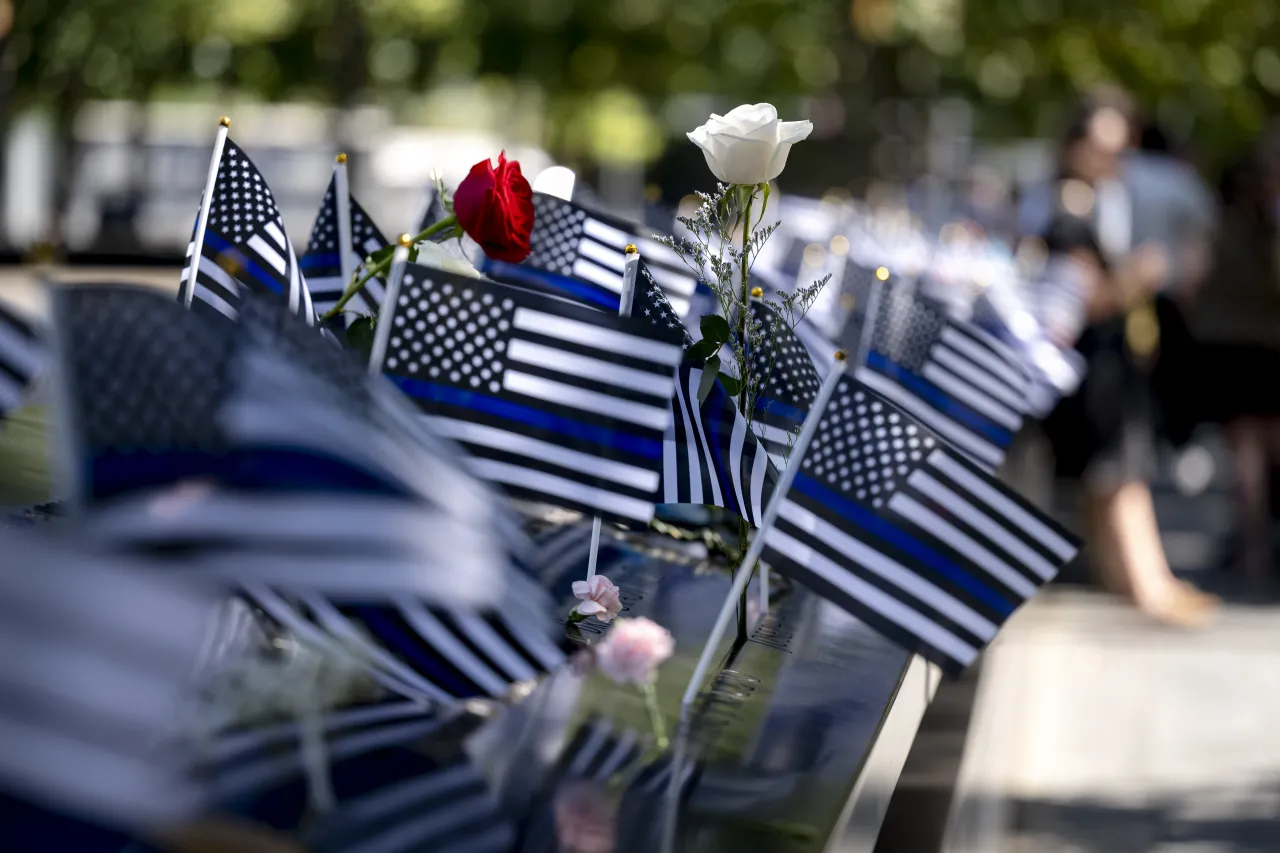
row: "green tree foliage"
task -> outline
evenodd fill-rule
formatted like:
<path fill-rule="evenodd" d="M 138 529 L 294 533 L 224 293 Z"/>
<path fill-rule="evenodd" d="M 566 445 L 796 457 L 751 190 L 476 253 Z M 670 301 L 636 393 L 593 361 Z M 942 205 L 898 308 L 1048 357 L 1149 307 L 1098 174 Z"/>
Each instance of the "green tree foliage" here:
<path fill-rule="evenodd" d="M 15 84 L 15 105 L 45 103 L 66 116 L 87 98 L 144 98 L 158 94 L 246 93 L 269 99 L 298 98 L 343 103 L 369 97 L 408 111 L 408 118 L 447 119 L 448 110 L 421 96 L 435 86 L 457 84 L 500 92 L 492 121 L 506 127 L 521 103 L 546 117 L 537 130 L 541 141 L 559 154 L 594 162 L 651 160 L 686 121 L 680 95 L 710 92 L 719 104 L 814 94 L 843 100 L 850 134 L 860 135 L 872 101 L 890 96 L 924 99 L 951 93 L 970 95 L 979 107 L 980 131 L 997 136 L 1049 133 L 1075 93 L 1107 80 L 1125 85 L 1167 125 L 1221 155 L 1258 133 L 1280 101 L 1280 11 L 1273 0 L 785 0 L 156 0 L 33 0 L 17 3 L 13 37 L 3 60 Z"/>

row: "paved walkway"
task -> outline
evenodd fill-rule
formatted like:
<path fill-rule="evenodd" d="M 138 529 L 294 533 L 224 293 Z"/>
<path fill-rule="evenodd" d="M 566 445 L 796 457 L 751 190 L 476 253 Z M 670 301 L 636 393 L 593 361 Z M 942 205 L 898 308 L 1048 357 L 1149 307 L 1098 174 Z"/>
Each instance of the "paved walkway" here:
<path fill-rule="evenodd" d="M 984 659 L 971 717 L 945 851 L 956 853 L 1276 853 L 1280 843 L 1280 605 L 1228 604 L 1216 625 L 1200 633 L 1183 633 L 1159 627 L 1107 596 L 1079 588 L 1061 587 L 1049 590 L 1016 616 Z M 1180 573 L 1214 589 L 1230 588 L 1214 570 L 1230 518 L 1222 451 L 1211 443 L 1206 453 L 1219 467 L 1207 490 L 1193 499 L 1178 494 L 1170 475 L 1156 483 L 1157 507 L 1171 560 Z"/>

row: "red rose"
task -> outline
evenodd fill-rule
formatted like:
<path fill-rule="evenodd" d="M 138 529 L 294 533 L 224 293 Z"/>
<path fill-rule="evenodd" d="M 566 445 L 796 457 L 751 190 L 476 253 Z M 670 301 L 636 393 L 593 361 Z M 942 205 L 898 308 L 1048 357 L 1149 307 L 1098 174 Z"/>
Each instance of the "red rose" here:
<path fill-rule="evenodd" d="M 488 159 L 475 164 L 454 193 L 453 201 L 455 215 L 461 228 L 480 245 L 487 256 L 495 260 L 519 264 L 530 253 L 530 237 L 534 221 L 534 212 L 531 187 L 523 176 L 518 161 L 507 161 L 503 151 L 499 157 L 498 165 L 495 170 Z"/>

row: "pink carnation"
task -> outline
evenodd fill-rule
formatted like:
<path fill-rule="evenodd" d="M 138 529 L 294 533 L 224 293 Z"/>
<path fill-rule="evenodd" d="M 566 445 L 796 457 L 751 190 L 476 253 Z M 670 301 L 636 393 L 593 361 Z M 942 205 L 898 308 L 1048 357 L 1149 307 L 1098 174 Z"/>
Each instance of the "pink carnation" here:
<path fill-rule="evenodd" d="M 599 670 L 617 683 L 648 684 L 653 681 L 657 667 L 672 655 L 675 645 L 673 638 L 665 628 L 646 618 L 620 619 L 603 641 L 596 648 L 596 659 Z"/>
<path fill-rule="evenodd" d="M 583 602 L 576 607 L 576 612 L 585 616 L 595 616 L 598 621 L 607 623 L 614 619 L 622 609 L 619 588 L 606 577 L 597 574 L 585 581 L 577 581 L 573 583 L 572 590 L 576 598 Z"/>

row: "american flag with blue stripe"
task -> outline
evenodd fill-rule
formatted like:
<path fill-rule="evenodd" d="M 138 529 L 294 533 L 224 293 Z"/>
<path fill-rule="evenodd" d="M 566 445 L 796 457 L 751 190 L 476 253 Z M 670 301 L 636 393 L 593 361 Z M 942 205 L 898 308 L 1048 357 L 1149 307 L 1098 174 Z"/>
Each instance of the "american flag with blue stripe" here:
<path fill-rule="evenodd" d="M 1015 610 L 1077 554 L 1080 542 L 950 446 L 916 418 L 850 376 L 841 377 L 783 502 L 775 525 L 767 529 L 763 559 L 779 571 L 811 587 L 908 650 L 922 654 L 954 675 L 972 662 Z"/>
<path fill-rule="evenodd" d="M 549 595 L 515 571 L 514 560 L 525 544 L 500 497 L 465 471 L 455 445 L 428 433 L 412 404 L 279 306 L 248 298 L 242 304 L 239 323 L 208 323 L 149 289 L 94 286 L 58 290 L 53 309 L 61 334 L 60 361 L 75 461 L 85 477 L 76 493 L 89 510 L 81 531 L 98 546 L 126 553 L 166 554 L 171 567 L 242 592 L 274 621 L 318 649 L 362 650 L 375 679 L 386 689 L 422 702 L 446 704 L 478 696 L 502 697 L 513 683 L 532 680 L 563 663 Z M 494 600 L 495 587 L 513 598 Z"/>
<path fill-rule="evenodd" d="M 21 405 L 29 385 L 41 368 L 44 359 L 45 347 L 34 325 L 0 301 L 0 422 Z"/>
<path fill-rule="evenodd" d="M 777 471 L 733 399 L 717 379 L 704 401 L 697 400 L 703 370 L 686 361 L 676 373 L 676 392 L 670 403 L 672 416 L 663 441 L 662 503 L 667 504 L 687 504 L 723 507 L 737 513 L 750 523 L 758 526 L 777 482 Z M 644 261 L 639 262 L 631 316 L 649 323 L 654 335 L 686 349 L 694 343 L 665 296 L 650 275 Z"/>
<path fill-rule="evenodd" d="M 372 219 L 349 193 L 351 246 L 339 246 L 339 214 L 336 175 L 330 182 L 311 233 L 307 248 L 299 263 L 308 285 L 316 312 L 322 316 L 336 303 L 349 283 L 343 280 L 341 252 L 346 252 L 350 258 L 350 269 L 357 270 L 367 256 L 387 246 L 388 242 L 374 224 Z M 385 292 L 385 281 L 375 276 L 347 303 L 345 316 L 350 323 L 359 314 L 377 314 Z"/>
<path fill-rule="evenodd" d="M 291 311 L 313 323 L 315 313 L 309 292 L 292 245 L 287 236 L 282 217 L 265 179 L 243 151 L 227 138 L 218 166 L 200 258 L 193 259 L 197 234 L 188 246 L 179 299 L 199 313 L 235 319 L 243 293 L 268 294 L 285 303 Z M 193 291 L 189 279 L 192 262 L 198 265 Z"/>
<path fill-rule="evenodd" d="M 858 366 L 857 375 L 865 384 L 909 412 L 951 444 L 989 471 L 999 468 L 1028 411 L 1033 379 L 1019 354 L 976 325 L 951 317 L 943 306 L 913 291 L 906 285 L 883 288 L 864 364 Z"/>
<path fill-rule="evenodd" d="M 652 339 L 647 323 L 579 306 L 563 299 L 411 264 L 407 265 L 394 313 L 380 321 L 389 325 L 384 371 L 403 392 L 419 404 L 432 430 L 463 445 L 471 454 L 472 471 L 517 497 L 552 504 L 625 522 L 648 524 L 659 501 L 664 432 L 669 421 L 675 369 L 683 353 L 681 346 Z"/>
<path fill-rule="evenodd" d="M 666 295 L 678 316 L 683 317 L 688 311 L 698 280 L 673 250 L 654 239 L 652 229 L 599 213 L 545 193 L 534 193 L 535 220 L 530 242 L 532 251 L 525 261 L 517 265 L 485 259 L 482 271 L 496 280 L 553 293 L 606 311 L 617 312 L 623 285 L 625 250 L 628 244 L 636 245 L 653 278 Z"/>

